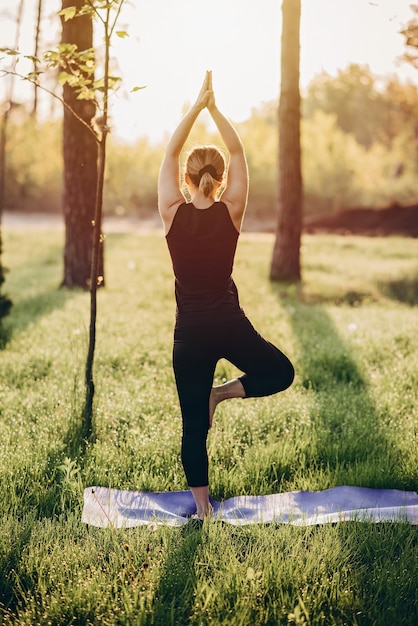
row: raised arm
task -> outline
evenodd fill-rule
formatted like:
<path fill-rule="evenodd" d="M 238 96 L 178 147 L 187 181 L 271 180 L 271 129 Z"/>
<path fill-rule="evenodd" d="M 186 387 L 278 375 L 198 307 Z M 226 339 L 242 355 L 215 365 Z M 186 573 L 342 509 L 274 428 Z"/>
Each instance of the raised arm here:
<path fill-rule="evenodd" d="M 227 178 L 225 182 L 226 187 L 222 195 L 222 200 L 227 206 L 233 221 L 239 231 L 246 206 L 248 194 L 248 171 L 244 148 L 239 136 L 236 130 L 230 122 L 219 110 L 216 105 L 211 83 L 211 74 L 210 76 L 210 87 L 211 89 L 209 101 L 207 107 L 214 122 L 225 144 L 230 156 Z"/>
<path fill-rule="evenodd" d="M 206 71 L 206 76 L 199 94 L 196 101 L 182 119 L 172 135 L 166 147 L 165 154 L 160 169 L 158 183 L 158 208 L 167 232 L 171 225 L 176 208 L 185 199 L 181 190 L 179 157 L 184 145 L 199 114 L 207 105 L 209 96 L 209 89 L 210 73 Z"/>

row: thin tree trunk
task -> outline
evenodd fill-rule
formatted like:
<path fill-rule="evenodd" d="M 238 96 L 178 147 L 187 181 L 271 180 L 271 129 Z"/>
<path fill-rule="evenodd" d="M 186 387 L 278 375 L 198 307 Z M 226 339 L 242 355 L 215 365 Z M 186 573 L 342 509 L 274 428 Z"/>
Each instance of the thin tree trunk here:
<path fill-rule="evenodd" d="M 302 223 L 302 185 L 300 135 L 300 98 L 299 83 L 300 37 L 300 18 L 301 4 L 300 0 L 283 0 L 282 7 L 283 19 L 281 49 L 281 83 L 279 113 L 279 172 L 278 217 L 270 274 L 271 280 L 286 281 L 299 281 L 301 277 L 300 258 L 300 250 Z"/>
<path fill-rule="evenodd" d="M 13 98 L 14 75 L 7 76 L 8 83 L 8 87 L 4 103 L 0 103 L 4 105 L 1 123 L 0 136 L 0 291 L 5 280 L 4 270 L 2 263 L 3 237 L 2 236 L 2 224 L 6 198 L 6 153 L 7 131 Z M 18 49 L 20 34 L 20 30 L 23 12 L 24 0 L 20 0 L 16 20 L 16 29 L 14 50 Z M 12 301 L 6 296 L 0 293 L 0 319 L 7 315 L 12 305 Z M 13 69 L 15 69 L 18 57 L 16 57 L 14 63 Z"/>
<path fill-rule="evenodd" d="M 86 397 L 84 415 L 86 434 L 89 436 L 92 432 L 93 404 L 95 389 L 93 374 L 93 370 L 96 340 L 97 298 L 97 288 L 101 285 L 102 278 L 99 274 L 99 266 L 103 242 L 103 238 L 101 233 L 102 211 L 104 179 L 105 164 L 106 158 L 106 143 L 107 131 L 102 136 L 99 146 L 98 179 L 97 181 L 95 214 L 93 234 L 93 244 L 92 259 L 90 281 L 90 312 L 89 341 L 85 371 Z"/>
<path fill-rule="evenodd" d="M 97 288 L 101 285 L 103 277 L 100 271 L 103 257 L 102 217 L 103 201 L 104 178 L 106 159 L 106 146 L 108 131 L 108 107 L 109 73 L 110 39 L 109 29 L 110 5 L 107 9 L 104 25 L 105 52 L 103 98 L 103 113 L 101 121 L 101 136 L 99 144 L 99 154 L 94 223 L 92 259 L 90 281 L 90 312 L 89 343 L 86 361 L 85 374 L 86 394 L 84 416 L 84 425 L 86 433 L 89 437 L 93 431 L 93 404 L 95 389 L 93 374 L 93 370 L 96 340 L 97 296 Z M 123 3 L 121 3 L 119 8 L 120 12 Z"/>
<path fill-rule="evenodd" d="M 13 97 L 14 82 L 15 78 L 12 74 L 1 79 L 7 82 L 5 101 L 1 103 L 3 110 L 2 115 L 0 139 L 0 226 L 1 224 L 4 209 L 5 199 L 6 169 L 6 151 L 7 129 Z M 14 49 L 17 50 L 19 45 L 20 31 L 24 5 L 24 0 L 20 0 L 18 11 L 16 17 L 16 31 L 15 36 Z M 18 58 L 17 55 L 13 63 L 12 70 L 15 70 Z"/>
<path fill-rule="evenodd" d="M 38 5 L 36 27 L 35 34 L 34 57 L 36 59 L 38 58 L 39 45 L 40 27 L 42 12 L 42 0 L 38 0 Z M 35 82 L 34 87 L 34 95 L 32 111 L 31 115 L 35 118 L 37 114 L 38 98 L 38 88 Z M 38 65 L 36 60 L 34 62 L 34 70 L 36 73 Z"/>
<path fill-rule="evenodd" d="M 5 109 L 1 123 L 0 132 L 0 324 L 3 317 L 5 317 L 9 312 L 13 302 L 5 295 L 1 293 L 3 284 L 5 281 L 5 273 L 2 262 L 3 243 L 2 228 L 2 221 L 5 204 L 5 183 L 6 153 L 6 149 L 7 127 L 8 123 L 10 102 L 5 102 Z M 2 337 L 0 333 L 0 342 L 2 341 Z"/>

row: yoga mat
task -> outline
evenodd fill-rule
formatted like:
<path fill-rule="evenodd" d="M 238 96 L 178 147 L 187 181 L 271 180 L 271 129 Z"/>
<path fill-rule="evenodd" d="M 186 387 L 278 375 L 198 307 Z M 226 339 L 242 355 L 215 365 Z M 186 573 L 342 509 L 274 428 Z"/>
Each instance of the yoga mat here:
<path fill-rule="evenodd" d="M 262 496 L 241 496 L 233 497 L 221 502 L 212 500 L 214 511 L 214 519 L 226 522 L 238 526 L 255 523 L 284 523 L 303 526 L 350 520 L 378 522 L 387 520 L 392 521 L 407 521 L 413 525 L 418 525 L 418 493 L 391 489 L 376 489 L 348 486 L 339 486 L 327 490 L 315 492 L 307 491 L 288 492 Z M 82 521 L 92 526 L 103 527 L 125 528 L 149 524 L 164 524 L 170 526 L 183 526 L 196 510 L 191 491 L 155 492 L 126 491 L 102 487 L 89 487 L 84 490 L 84 505 L 82 515 Z"/>

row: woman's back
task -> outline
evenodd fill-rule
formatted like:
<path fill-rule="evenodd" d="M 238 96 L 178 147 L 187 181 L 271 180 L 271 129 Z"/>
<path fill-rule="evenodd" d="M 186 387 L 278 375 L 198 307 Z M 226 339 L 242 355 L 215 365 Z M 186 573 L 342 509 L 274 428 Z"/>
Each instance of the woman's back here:
<path fill-rule="evenodd" d="M 226 205 L 222 202 L 214 202 L 208 209 L 198 209 L 191 203 L 183 203 L 178 208 L 166 238 L 171 257 L 176 280 L 175 285 L 178 315 L 219 310 L 226 311 L 239 307 L 236 289 L 231 276 L 239 233 L 233 224 Z"/>

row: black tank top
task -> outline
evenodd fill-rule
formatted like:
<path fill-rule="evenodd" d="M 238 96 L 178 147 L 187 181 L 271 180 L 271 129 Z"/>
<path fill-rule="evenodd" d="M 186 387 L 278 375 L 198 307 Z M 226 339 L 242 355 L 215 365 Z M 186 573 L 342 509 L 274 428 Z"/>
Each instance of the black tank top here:
<path fill-rule="evenodd" d="M 177 327 L 187 324 L 206 322 L 227 315 L 243 314 L 239 304 L 238 292 L 232 277 L 234 258 L 239 234 L 232 221 L 226 205 L 222 202 L 215 202 L 208 209 L 198 209 L 191 203 L 184 203 L 179 206 L 166 239 L 172 261 L 175 278 L 175 293 L 177 306 L 176 323 Z"/>

